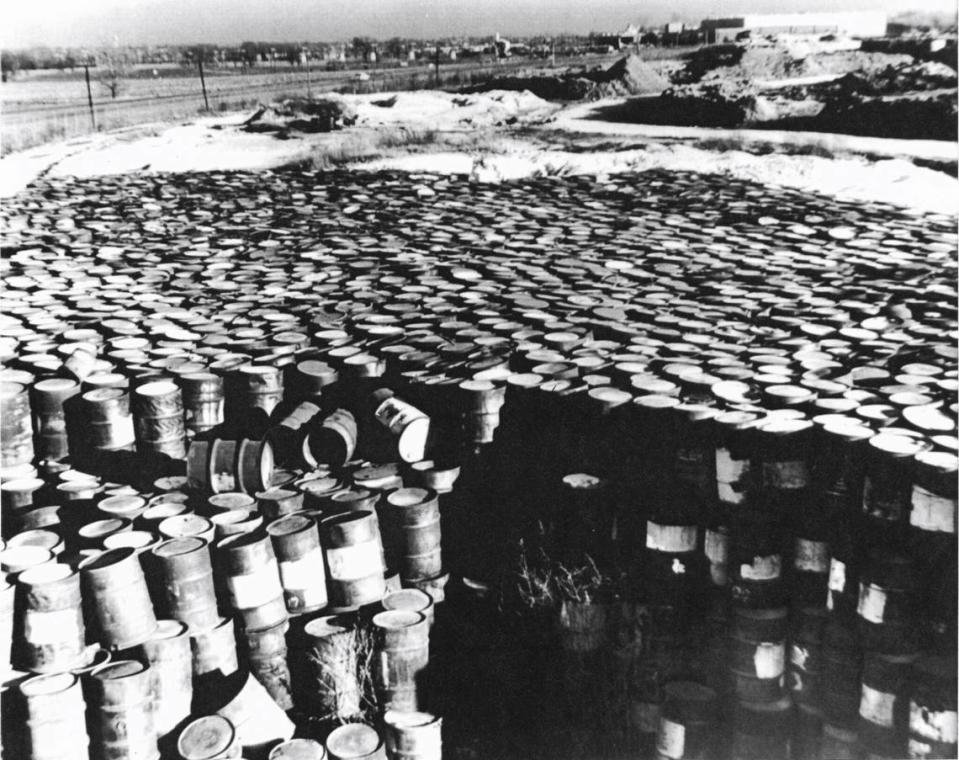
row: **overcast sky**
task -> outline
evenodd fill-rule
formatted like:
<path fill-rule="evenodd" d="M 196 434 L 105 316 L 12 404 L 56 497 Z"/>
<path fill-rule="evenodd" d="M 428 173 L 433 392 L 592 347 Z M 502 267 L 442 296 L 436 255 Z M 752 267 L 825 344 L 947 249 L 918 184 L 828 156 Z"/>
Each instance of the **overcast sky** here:
<path fill-rule="evenodd" d="M 616 30 L 630 23 L 659 23 L 672 20 L 697 21 L 702 18 L 756 12 L 884 9 L 892 13 L 907 10 L 955 12 L 955 0 L 330 0 L 5 0 L 0 18 L 0 47 L 16 47 L 32 45 L 75 46 L 108 44 L 115 38 L 122 44 L 150 44 L 208 42 L 226 44 L 249 40 L 276 41 L 344 39 L 360 35 L 384 38 L 395 36 L 428 38 L 447 35 L 527 34 Z"/>

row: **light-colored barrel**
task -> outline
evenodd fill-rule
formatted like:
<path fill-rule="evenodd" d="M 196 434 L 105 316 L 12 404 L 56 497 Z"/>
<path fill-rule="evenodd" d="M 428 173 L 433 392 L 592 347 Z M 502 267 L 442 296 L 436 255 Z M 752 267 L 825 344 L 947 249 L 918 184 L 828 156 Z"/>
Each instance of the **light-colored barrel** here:
<path fill-rule="evenodd" d="M 271 750 L 268 760 L 324 760 L 327 756 L 326 751 L 323 745 L 311 739 L 297 738 L 282 743 Z"/>
<path fill-rule="evenodd" d="M 18 620 L 20 626 L 19 635 L 21 650 L 19 660 L 23 669 L 38 673 L 51 673 L 67 671 L 77 666 L 85 656 L 85 632 L 81 600 L 80 575 L 65 564 L 47 563 L 22 572 L 17 579 L 23 601 L 23 608 Z"/>
<path fill-rule="evenodd" d="M 158 737 L 162 739 L 170 735 L 179 724 L 190 714 L 193 691 L 192 655 L 188 627 L 183 623 L 173 620 L 160 620 L 154 636 L 140 646 L 149 665 L 149 681 L 150 699 L 153 709 L 153 725 Z"/>
<path fill-rule="evenodd" d="M 222 378 L 212 373 L 200 372 L 179 375 L 178 380 L 181 389 L 185 424 L 188 430 L 198 433 L 212 429 L 224 421 L 224 399 Z"/>
<path fill-rule="evenodd" d="M 250 533 L 259 529 L 263 523 L 263 516 L 253 510 L 240 509 L 223 512 L 209 517 L 215 528 L 217 539 L 242 533 Z"/>
<path fill-rule="evenodd" d="M 421 712 L 399 712 L 389 709 L 383 716 L 387 752 L 391 760 L 442 760 L 442 739 L 441 735 L 442 719 L 430 714 Z"/>
<path fill-rule="evenodd" d="M 287 609 L 292 616 L 321 609 L 327 605 L 326 577 L 318 528 L 315 522 L 301 515 L 291 515 L 275 521 L 267 527 L 279 565 L 279 570 Z"/>
<path fill-rule="evenodd" d="M 7 468 L 30 464 L 34 459 L 33 430 L 29 395 L 26 387 L 18 383 L 2 382 L 0 386 L 0 431 L 0 468 Z"/>
<path fill-rule="evenodd" d="M 79 422 L 84 428 L 83 438 L 91 448 L 98 450 L 110 450 L 133 449 L 135 442 L 135 436 L 133 418 L 130 408 L 129 396 L 127 392 L 118 388 L 103 388 L 84 393 L 81 397 L 83 404 L 83 419 Z M 68 414 L 68 429 L 72 422 Z M 71 450 L 74 443 L 71 436 Z"/>
<path fill-rule="evenodd" d="M 157 744 L 157 736 L 153 724 L 149 666 L 134 660 L 120 660 L 97 668 L 91 674 L 91 692 L 95 731 L 91 739 L 92 755 L 102 760 L 158 760 L 160 756 Z"/>
<path fill-rule="evenodd" d="M 25 708 L 25 728 L 23 732 L 25 760 L 89 760 L 89 740 L 87 732 L 84 700 L 78 677 L 74 673 L 61 673 L 34 676 L 24 681 L 19 686 Z"/>
<path fill-rule="evenodd" d="M 211 544 L 215 538 L 215 527 L 209 519 L 193 514 L 179 514 L 165 519 L 158 525 L 158 530 L 161 535 L 167 538 L 193 537 L 202 538 Z"/>
<path fill-rule="evenodd" d="M 130 548 L 107 550 L 98 556 L 84 560 L 80 565 L 84 601 L 91 606 L 91 618 L 96 627 L 95 635 L 102 645 L 118 649 L 124 649 L 141 644 L 152 636 L 158 626 L 144 576 L 136 551 Z"/>
<path fill-rule="evenodd" d="M 186 433 L 181 392 L 173 380 L 160 380 L 142 384 L 133 391 L 133 408 L 137 448 L 140 453 L 165 455 L 175 459 L 183 459 L 186 455 Z"/>
<path fill-rule="evenodd" d="M 387 756 L 384 743 L 375 729 L 368 725 L 357 723 L 350 723 L 334 729 L 327 738 L 325 746 L 330 760 L 386 760 Z"/>
<path fill-rule="evenodd" d="M 43 460 L 60 461 L 69 455 L 69 445 L 67 433 L 65 403 L 71 398 L 80 393 L 80 386 L 75 380 L 64 378 L 49 378 L 35 383 L 31 390 L 31 401 L 36 439 L 37 458 Z"/>
<path fill-rule="evenodd" d="M 234 760 L 241 757 L 242 748 L 233 725 L 228 719 L 218 715 L 209 715 L 195 719 L 185 726 L 177 741 L 177 751 L 181 760 Z"/>
<path fill-rule="evenodd" d="M 218 563 L 226 579 L 231 606 L 242 618 L 245 628 L 254 630 L 268 628 L 287 620 L 287 612 L 277 562 L 269 536 L 255 533 L 230 536 L 221 540 L 217 548 Z"/>
<path fill-rule="evenodd" d="M 383 598 L 382 603 L 384 610 L 404 610 L 422 613 L 432 626 L 434 621 L 435 613 L 434 601 L 430 594 L 425 591 L 413 588 L 390 592 Z"/>
<path fill-rule="evenodd" d="M 375 514 L 367 511 L 356 511 L 324 519 L 320 524 L 326 562 L 330 603 L 337 608 L 353 608 L 379 601 L 385 594 L 383 551 Z"/>
<path fill-rule="evenodd" d="M 203 630 L 190 630 L 194 678 L 200 678 L 213 674 L 230 675 L 238 670 L 239 664 L 233 618 L 222 618 L 213 626 Z"/>
<path fill-rule="evenodd" d="M 375 409 L 374 416 L 390 433 L 394 440 L 398 457 L 405 462 L 416 462 L 425 458 L 430 429 L 430 418 L 412 405 L 390 394 L 383 399 Z"/>
<path fill-rule="evenodd" d="M 419 710 L 421 699 L 417 682 L 429 664 L 429 624 L 423 613 L 404 611 L 385 611 L 374 616 L 373 621 L 376 637 L 374 667 L 374 678 L 380 697 L 380 703 L 383 708 L 407 712 Z"/>

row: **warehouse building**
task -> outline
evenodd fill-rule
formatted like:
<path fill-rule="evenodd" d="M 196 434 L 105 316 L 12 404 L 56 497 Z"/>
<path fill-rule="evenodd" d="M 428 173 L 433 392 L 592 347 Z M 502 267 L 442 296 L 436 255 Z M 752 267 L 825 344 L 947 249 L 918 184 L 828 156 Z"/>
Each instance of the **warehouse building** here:
<path fill-rule="evenodd" d="M 856 37 L 878 37 L 886 35 L 887 17 L 884 11 L 865 11 L 861 12 L 773 14 L 753 14 L 736 17 L 703 20 L 701 24 L 707 43 L 733 42 L 740 33 L 748 31 L 755 35 L 788 34 L 835 34 Z"/>

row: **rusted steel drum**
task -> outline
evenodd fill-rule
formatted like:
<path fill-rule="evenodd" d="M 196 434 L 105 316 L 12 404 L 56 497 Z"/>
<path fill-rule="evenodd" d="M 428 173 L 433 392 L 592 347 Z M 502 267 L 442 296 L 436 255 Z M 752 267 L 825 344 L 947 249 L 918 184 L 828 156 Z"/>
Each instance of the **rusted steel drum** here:
<path fill-rule="evenodd" d="M 299 515 L 291 515 L 272 522 L 267 528 L 279 566 L 279 570 L 288 612 L 293 616 L 323 609 L 327 603 L 326 577 L 318 527 L 314 521 Z"/>
<path fill-rule="evenodd" d="M 383 551 L 375 514 L 367 511 L 355 511 L 321 520 L 320 529 L 326 564 L 330 605 L 338 608 L 354 608 L 379 601 L 385 595 Z"/>
<path fill-rule="evenodd" d="M 918 655 L 884 655 L 867 652 L 864 659 L 859 713 L 858 732 L 861 745 L 865 750 L 893 757 L 906 755 L 908 742 L 910 702 L 913 688 L 912 669 Z"/>
<path fill-rule="evenodd" d="M 419 712 L 405 713 L 390 710 L 384 713 L 385 741 L 389 757 L 399 760 L 442 760 L 442 719 L 428 713 Z"/>
<path fill-rule="evenodd" d="M 734 692 L 739 699 L 749 701 L 775 702 L 782 696 L 786 660 L 787 610 L 783 608 L 767 610 L 735 609 L 732 634 L 730 638 L 730 668 L 733 681 Z"/>
<path fill-rule="evenodd" d="M 153 706 L 153 728 L 161 741 L 172 736 L 175 729 L 190 715 L 193 691 L 193 675 L 190 636 L 187 625 L 176 620 L 160 620 L 154 636 L 138 647 L 149 666 L 149 689 L 150 701 Z"/>
<path fill-rule="evenodd" d="M 212 478 L 210 457 L 212 446 L 211 441 L 194 438 L 188 445 L 186 461 L 186 486 L 189 490 L 204 493 L 212 492 Z"/>
<path fill-rule="evenodd" d="M 264 687 L 276 703 L 285 711 L 292 709 L 293 705 L 290 670 L 287 661 L 287 651 L 286 634 L 290 625 L 285 621 L 271 627 L 258 630 L 244 630 L 243 635 L 245 658 L 251 673 Z"/>
<path fill-rule="evenodd" d="M 92 704 L 88 706 L 93 711 L 95 730 L 91 738 L 92 755 L 107 760 L 158 760 L 160 756 L 152 715 L 153 708 L 150 691 L 150 674 L 148 665 L 134 660 L 119 660 L 100 667 L 91 672 L 91 690 Z"/>
<path fill-rule="evenodd" d="M 698 758 L 708 758 L 716 755 L 716 728 L 719 717 L 719 707 L 716 692 L 709 688 L 693 682 L 673 681 L 665 685 L 656 742 L 657 757 L 672 760 L 682 760 Z"/>
<path fill-rule="evenodd" d="M 336 728 L 328 735 L 325 745 L 329 760 L 386 760 L 387 756 L 385 745 L 376 730 L 370 726 L 359 723 L 351 723 Z"/>
<path fill-rule="evenodd" d="M 404 610 L 383 612 L 374 616 L 373 623 L 376 638 L 374 668 L 374 678 L 380 697 L 380 703 L 384 708 L 407 712 L 418 710 L 423 698 L 421 683 L 429 663 L 429 624 L 424 614 Z"/>
<path fill-rule="evenodd" d="M 85 604 L 89 603 L 91 610 L 91 619 L 95 624 L 94 634 L 102 645 L 116 649 L 125 649 L 141 644 L 153 635 L 158 626 L 143 573 L 135 550 L 127 548 L 107 551 L 97 556 L 85 560 L 79 565 Z"/>
<path fill-rule="evenodd" d="M 283 398 L 283 374 L 279 368 L 267 365 L 250 365 L 239 366 L 225 377 L 225 421 L 242 433 L 255 437 L 262 436 L 268 428 L 271 415 Z"/>
<path fill-rule="evenodd" d="M 178 375 L 177 381 L 181 390 L 185 425 L 187 430 L 195 434 L 209 431 L 224 422 L 224 398 L 223 379 L 216 374 L 205 372 L 198 372 Z"/>
<path fill-rule="evenodd" d="M 266 520 L 271 521 L 302 509 L 304 497 L 303 493 L 287 488 L 277 488 L 266 489 L 256 494 L 258 508 Z"/>
<path fill-rule="evenodd" d="M 790 746 L 792 737 L 793 705 L 787 697 L 770 702 L 760 702 L 738 701 L 734 708 L 731 756 L 745 760 L 790 760 Z"/>
<path fill-rule="evenodd" d="M 272 484 L 274 472 L 274 462 L 272 445 L 266 440 L 255 440 L 245 439 L 238 442 L 236 453 L 235 475 L 238 489 L 246 494 L 254 494 L 269 489 Z"/>
<path fill-rule="evenodd" d="M 18 617 L 19 627 L 18 634 L 21 650 L 18 660 L 23 669 L 38 673 L 63 672 L 77 667 L 86 654 L 85 631 L 81 601 L 80 576 L 75 570 L 64 564 L 48 563 L 24 571 L 16 578 L 23 600 L 23 609 Z"/>
<path fill-rule="evenodd" d="M 26 760 L 88 760 L 90 750 L 85 713 L 86 708 L 79 678 L 71 673 L 59 673 L 35 676 L 24 681 L 18 687 L 25 706 L 25 728 L 22 734 L 24 756 Z"/>
<path fill-rule="evenodd" d="M 216 439 L 211 442 L 207 458 L 208 474 L 207 482 L 209 490 L 215 493 L 229 492 L 236 491 L 238 487 L 236 468 L 236 456 L 239 442 L 235 440 Z"/>
<path fill-rule="evenodd" d="M 158 380 L 138 386 L 133 392 L 133 409 L 137 447 L 140 454 L 157 455 L 165 455 L 173 459 L 183 459 L 186 455 L 186 434 L 181 391 L 172 380 Z"/>
<path fill-rule="evenodd" d="M 217 544 L 217 564 L 225 576 L 231 608 L 241 617 L 245 628 L 252 630 L 269 628 L 286 621 L 288 616 L 277 562 L 269 536 L 264 534 L 252 533 L 229 536 Z"/>
<path fill-rule="evenodd" d="M 33 413 L 37 458 L 42 460 L 61 461 L 69 455 L 69 442 L 67 434 L 65 403 L 80 393 L 80 386 L 76 381 L 65 378 L 49 378 L 36 382 L 31 389 L 31 405 Z"/>
<path fill-rule="evenodd" d="M 197 718 L 184 727 L 177 740 L 177 750 L 180 760 L 235 760 L 241 757 L 242 748 L 233 725 L 229 720 L 219 715 L 209 715 Z"/>
<path fill-rule="evenodd" d="M 134 420 L 130 408 L 129 394 L 122 389 L 106 388 L 83 393 L 81 397 L 83 418 L 76 421 L 84 431 L 80 440 L 81 446 L 85 443 L 96 450 L 132 450 L 135 444 Z M 68 411 L 68 427 L 72 424 Z M 71 440 L 71 450 L 74 448 Z"/>
<path fill-rule="evenodd" d="M 0 384 L 0 417 L 2 417 L 2 447 L 0 447 L 0 469 L 4 470 L 23 465 L 29 465 L 34 459 L 33 429 L 29 394 L 27 388 L 17 383 L 4 382 Z"/>
<path fill-rule="evenodd" d="M 344 615 L 317 617 L 304 626 L 305 644 L 313 678 L 309 691 L 316 715 L 346 721 L 361 714 L 361 688 L 358 680 L 357 661 L 358 655 L 356 621 Z"/>
<path fill-rule="evenodd" d="M 356 420 L 351 412 L 345 409 L 337 409 L 323 419 L 319 425 L 312 424 L 303 441 L 304 451 L 304 458 L 308 461 L 335 466 L 341 466 L 352 459 L 356 449 L 358 437 Z"/>
<path fill-rule="evenodd" d="M 401 577 L 406 581 L 418 581 L 436 577 L 442 574 L 440 510 L 438 495 L 430 489 L 402 488 L 388 494 L 387 499 L 389 519 L 398 543 L 395 547 L 387 546 L 388 556 L 390 548 L 394 548 Z"/>

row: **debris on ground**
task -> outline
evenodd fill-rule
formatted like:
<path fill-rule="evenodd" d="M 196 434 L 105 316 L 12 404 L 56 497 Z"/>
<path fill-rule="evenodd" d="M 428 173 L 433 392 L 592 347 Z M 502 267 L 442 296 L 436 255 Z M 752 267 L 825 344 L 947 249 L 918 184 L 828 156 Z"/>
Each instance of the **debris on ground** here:
<path fill-rule="evenodd" d="M 244 130 L 250 132 L 274 132 L 281 136 L 292 131 L 310 133 L 334 131 L 352 125 L 356 120 L 356 111 L 345 99 L 329 96 L 318 98 L 290 98 L 262 106 L 243 123 Z"/>

